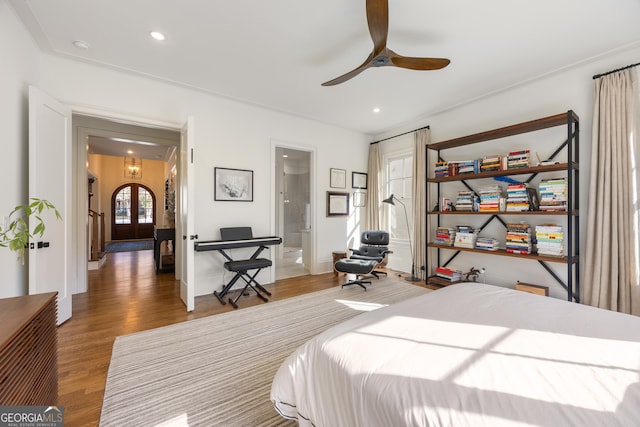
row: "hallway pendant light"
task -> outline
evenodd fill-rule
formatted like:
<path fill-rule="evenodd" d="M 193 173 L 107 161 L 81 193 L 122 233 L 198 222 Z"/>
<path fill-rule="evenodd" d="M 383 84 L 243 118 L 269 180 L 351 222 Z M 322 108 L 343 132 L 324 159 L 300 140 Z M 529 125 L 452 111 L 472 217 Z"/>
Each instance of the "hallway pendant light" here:
<path fill-rule="evenodd" d="M 124 159 L 124 177 L 131 179 L 141 179 L 142 175 L 142 162 L 140 158 L 126 157 Z"/>

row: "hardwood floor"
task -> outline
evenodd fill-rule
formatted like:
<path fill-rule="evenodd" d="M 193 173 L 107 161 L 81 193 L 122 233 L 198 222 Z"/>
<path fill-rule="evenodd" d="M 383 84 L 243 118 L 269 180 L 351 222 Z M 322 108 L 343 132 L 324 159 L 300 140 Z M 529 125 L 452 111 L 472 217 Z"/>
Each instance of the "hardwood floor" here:
<path fill-rule="evenodd" d="M 195 312 L 187 313 L 179 297 L 179 285 L 172 273 L 155 274 L 152 251 L 110 253 L 104 266 L 99 270 L 89 271 L 88 292 L 73 296 L 73 317 L 58 328 L 59 402 L 65 408 L 65 426 L 98 426 L 113 341 L 118 336 L 233 310 L 229 303 L 223 307 L 213 295 L 196 297 Z M 280 280 L 265 287 L 273 294 L 271 301 L 288 298 L 308 292 L 318 291 L 344 283 L 346 276 L 329 274 L 306 276 Z M 239 300 L 240 309 L 262 303 L 254 294 Z M 388 275 L 398 277 L 397 272 Z"/>

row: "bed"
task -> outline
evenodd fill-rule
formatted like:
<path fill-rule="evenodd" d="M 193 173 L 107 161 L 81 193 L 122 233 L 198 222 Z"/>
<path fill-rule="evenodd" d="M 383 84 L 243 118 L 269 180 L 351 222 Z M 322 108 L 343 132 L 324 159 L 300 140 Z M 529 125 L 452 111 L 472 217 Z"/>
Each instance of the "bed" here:
<path fill-rule="evenodd" d="M 461 283 L 357 316 L 324 332 L 300 347 L 283 362 L 272 382 L 271 399 L 282 417 L 298 420 L 300 426 L 457 426 L 581 426 L 640 426 L 640 318 L 556 299 L 485 284 Z"/>

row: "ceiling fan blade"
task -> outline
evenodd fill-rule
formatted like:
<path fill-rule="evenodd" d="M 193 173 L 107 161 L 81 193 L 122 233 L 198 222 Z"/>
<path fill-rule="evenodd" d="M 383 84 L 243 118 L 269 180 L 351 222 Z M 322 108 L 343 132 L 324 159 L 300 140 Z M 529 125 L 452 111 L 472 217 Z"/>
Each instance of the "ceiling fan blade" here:
<path fill-rule="evenodd" d="M 397 67 L 415 70 L 435 70 L 443 68 L 450 64 L 450 60 L 445 58 L 429 58 L 407 57 L 397 54 L 389 49 L 389 59 L 392 64 Z"/>
<path fill-rule="evenodd" d="M 370 54 L 369 56 L 361 65 L 345 74 L 341 76 L 321 84 L 324 86 L 331 86 L 339 84 L 344 82 L 354 77 L 359 74 L 366 69 L 372 67 L 373 65 L 371 61 L 373 58 L 373 54 Z"/>
<path fill-rule="evenodd" d="M 367 59 L 358 67 L 351 71 L 341 76 L 321 84 L 324 86 L 333 86 L 344 82 L 356 76 L 366 69 L 371 67 L 394 66 L 415 70 L 434 70 L 444 68 L 450 63 L 450 59 L 440 58 L 422 58 L 401 56 L 386 47 L 387 44 L 389 20 L 388 0 L 366 0 L 366 12 L 370 35 L 374 45 L 374 49 Z"/>
<path fill-rule="evenodd" d="M 367 20 L 371 37 L 374 44 L 374 56 L 378 55 L 386 48 L 388 33 L 389 21 L 388 0 L 366 0 L 366 8 Z"/>

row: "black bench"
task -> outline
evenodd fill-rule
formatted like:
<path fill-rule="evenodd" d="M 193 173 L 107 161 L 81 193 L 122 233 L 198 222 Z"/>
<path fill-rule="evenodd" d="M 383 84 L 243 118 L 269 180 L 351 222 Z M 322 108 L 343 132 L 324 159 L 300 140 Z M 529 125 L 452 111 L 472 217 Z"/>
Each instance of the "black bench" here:
<path fill-rule="evenodd" d="M 265 258 L 259 258 L 260 253 L 270 245 L 280 244 L 283 240 L 276 236 L 253 238 L 251 227 L 232 227 L 220 229 L 221 240 L 196 242 L 193 248 L 197 251 L 218 250 L 227 260 L 224 264 L 225 269 L 235 273 L 234 277 L 224 286 L 221 292 L 214 291 L 213 293 L 223 305 L 227 304 L 224 299 L 231 288 L 241 279 L 246 283 L 244 287 L 234 300 L 230 298 L 228 300 L 234 308 L 238 308 L 237 302 L 242 295 L 247 295 L 250 287 L 262 301 L 267 302 L 267 296 L 271 296 L 270 292 L 254 279 L 262 269 L 272 266 L 272 260 Z M 225 250 L 247 247 L 257 247 L 250 259 L 234 260 Z"/>

